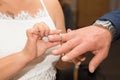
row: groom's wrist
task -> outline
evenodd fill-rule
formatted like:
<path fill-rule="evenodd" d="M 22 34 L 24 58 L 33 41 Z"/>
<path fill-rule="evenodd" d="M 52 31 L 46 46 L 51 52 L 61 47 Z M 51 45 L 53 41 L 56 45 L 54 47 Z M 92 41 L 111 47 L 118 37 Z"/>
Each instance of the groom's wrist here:
<path fill-rule="evenodd" d="M 113 39 L 114 39 L 116 31 L 116 29 L 115 27 L 110 21 L 106 20 L 96 20 L 94 24 L 92 25 L 101 25 L 101 27 L 108 29 L 111 33 Z"/>

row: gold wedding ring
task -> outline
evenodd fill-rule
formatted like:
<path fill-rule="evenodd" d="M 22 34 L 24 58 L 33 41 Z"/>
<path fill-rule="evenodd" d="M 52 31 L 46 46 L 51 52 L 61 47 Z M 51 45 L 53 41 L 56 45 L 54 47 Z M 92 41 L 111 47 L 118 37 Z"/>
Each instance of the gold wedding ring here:
<path fill-rule="evenodd" d="M 79 62 L 75 64 L 74 72 L 73 77 L 74 75 L 74 80 L 78 80 L 78 76 L 79 66 L 81 63 L 81 61 L 79 61 Z M 62 47 L 63 42 L 62 37 L 63 39 L 62 33 L 59 34 L 60 38 L 60 44 Z M 66 54 L 64 53 L 60 56 L 64 56 Z M 72 62 L 73 62 L 73 61 L 72 60 Z"/>
<path fill-rule="evenodd" d="M 60 44 L 62 47 L 63 42 L 62 37 L 62 33 L 58 34 L 60 35 Z M 60 56 L 64 56 L 65 54 L 64 53 Z"/>
<path fill-rule="evenodd" d="M 62 42 L 63 44 L 62 39 L 62 34 L 60 32 L 59 36 L 60 34 L 60 44 L 62 47 Z"/>

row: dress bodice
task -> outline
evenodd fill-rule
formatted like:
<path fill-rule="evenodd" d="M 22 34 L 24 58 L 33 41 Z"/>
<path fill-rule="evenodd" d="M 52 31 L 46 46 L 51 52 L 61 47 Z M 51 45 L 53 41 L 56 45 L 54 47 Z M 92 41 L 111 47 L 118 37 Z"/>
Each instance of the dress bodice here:
<path fill-rule="evenodd" d="M 55 26 L 55 25 L 48 13 L 43 1 L 44 0 L 40 0 L 42 4 L 43 8 L 43 10 L 39 10 L 37 14 L 33 17 L 30 16 L 29 13 L 22 11 L 18 16 L 14 17 L 14 19 L 1 13 L 0 14 L 0 37 L 1 35 L 0 42 L 0 58 L 2 58 L 15 53 L 23 49 L 27 39 L 26 33 L 26 29 L 31 28 L 32 28 L 35 23 L 38 23 L 43 22 L 47 24 L 50 29 L 56 29 Z M 55 73 L 56 73 L 53 66 L 55 65 L 55 63 L 59 58 L 59 56 L 55 56 L 50 54 L 53 49 L 58 47 L 56 46 L 49 49 L 39 58 L 35 60 L 29 64 L 14 77 L 13 76 L 12 80 L 55 80 Z M 44 39 L 45 40 L 46 40 L 45 36 Z"/>

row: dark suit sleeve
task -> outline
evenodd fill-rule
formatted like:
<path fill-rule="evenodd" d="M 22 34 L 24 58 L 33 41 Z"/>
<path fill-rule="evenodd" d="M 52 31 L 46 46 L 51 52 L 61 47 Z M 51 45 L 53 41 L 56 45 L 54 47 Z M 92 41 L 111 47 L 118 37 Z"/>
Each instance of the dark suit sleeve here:
<path fill-rule="evenodd" d="M 117 11 L 113 11 L 104 15 L 105 16 L 100 17 L 100 20 L 108 20 L 115 26 L 116 30 L 116 32 L 114 36 L 115 40 L 120 38 L 120 9 L 115 10 Z"/>

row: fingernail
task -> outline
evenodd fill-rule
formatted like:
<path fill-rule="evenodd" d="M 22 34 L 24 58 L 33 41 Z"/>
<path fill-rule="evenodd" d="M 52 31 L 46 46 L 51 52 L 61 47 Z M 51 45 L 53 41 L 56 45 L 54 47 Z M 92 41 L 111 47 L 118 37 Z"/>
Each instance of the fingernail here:
<path fill-rule="evenodd" d="M 76 65 L 80 66 L 79 65 L 81 64 L 80 60 Z"/>
<path fill-rule="evenodd" d="M 82 62 L 86 60 L 86 57 L 85 57 L 81 59 Z"/>
<path fill-rule="evenodd" d="M 95 67 L 93 66 L 90 67 L 90 71 L 92 74 L 95 70 Z"/>
<path fill-rule="evenodd" d="M 51 36 L 53 35 L 49 35 L 48 38 L 50 38 L 50 39 L 55 37 Z"/>
<path fill-rule="evenodd" d="M 66 56 L 63 56 L 62 59 L 64 61 L 68 61 L 70 59 Z"/>
<path fill-rule="evenodd" d="M 57 54 L 58 50 L 53 50 L 52 52 L 53 54 Z"/>
<path fill-rule="evenodd" d="M 57 30 L 60 32 L 62 32 L 62 30 Z"/>

